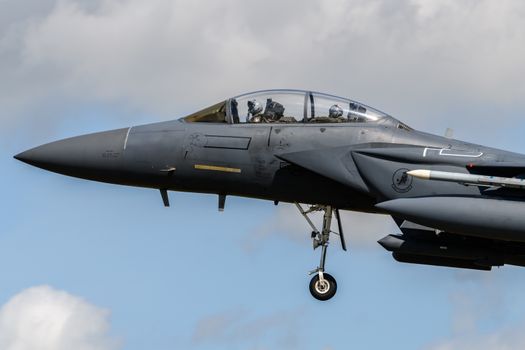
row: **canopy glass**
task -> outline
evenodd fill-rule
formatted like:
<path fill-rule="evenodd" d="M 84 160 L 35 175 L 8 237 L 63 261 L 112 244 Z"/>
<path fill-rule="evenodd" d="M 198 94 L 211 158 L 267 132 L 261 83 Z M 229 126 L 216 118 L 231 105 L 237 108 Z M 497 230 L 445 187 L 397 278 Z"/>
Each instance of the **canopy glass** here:
<path fill-rule="evenodd" d="M 184 118 L 188 122 L 236 123 L 284 123 L 288 124 L 297 123 L 368 123 L 375 122 L 387 116 L 387 114 L 353 100 L 315 92 L 296 90 L 266 90 L 240 95 L 229 99 Z"/>

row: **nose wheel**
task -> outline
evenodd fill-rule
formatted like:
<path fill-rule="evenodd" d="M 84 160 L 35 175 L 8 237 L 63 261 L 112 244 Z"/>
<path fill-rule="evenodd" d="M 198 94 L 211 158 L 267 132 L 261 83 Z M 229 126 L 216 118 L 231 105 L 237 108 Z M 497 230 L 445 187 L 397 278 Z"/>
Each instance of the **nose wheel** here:
<path fill-rule="evenodd" d="M 319 300 L 324 301 L 331 299 L 336 293 L 337 289 L 337 285 L 336 281 L 333 276 L 327 273 L 320 273 L 315 275 L 314 275 L 310 282 L 309 286 L 310 292 L 314 298 Z"/>
<path fill-rule="evenodd" d="M 339 235 L 342 247 L 346 252 L 346 244 L 344 238 L 341 221 L 338 209 L 335 209 L 329 206 L 314 205 L 305 211 L 300 204 L 295 203 L 300 212 L 313 230 L 311 234 L 314 250 L 321 247 L 321 255 L 319 267 L 309 273 L 314 275 L 310 282 L 309 287 L 310 292 L 314 298 L 323 301 L 331 299 L 335 294 L 337 290 L 337 284 L 335 278 L 329 274 L 325 272 L 325 264 L 330 235 L 332 233 Z M 323 227 L 321 231 L 317 229 L 311 220 L 308 215 L 317 211 L 323 211 Z M 339 232 L 335 232 L 331 231 L 331 225 L 332 219 L 334 212 L 338 225 Z"/>

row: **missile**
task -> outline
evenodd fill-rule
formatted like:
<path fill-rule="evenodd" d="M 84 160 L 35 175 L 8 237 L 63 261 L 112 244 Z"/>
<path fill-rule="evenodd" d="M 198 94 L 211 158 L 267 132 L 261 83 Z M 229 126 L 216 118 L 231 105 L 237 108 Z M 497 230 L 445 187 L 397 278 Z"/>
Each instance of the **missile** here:
<path fill-rule="evenodd" d="M 453 182 L 465 185 L 484 186 L 491 187 L 495 186 L 500 187 L 504 187 L 524 189 L 525 187 L 525 179 L 479 175 L 458 173 L 454 172 L 435 171 L 431 170 L 417 169 L 419 170 L 412 170 L 407 172 L 407 174 L 419 179 L 426 180 L 431 180 Z"/>

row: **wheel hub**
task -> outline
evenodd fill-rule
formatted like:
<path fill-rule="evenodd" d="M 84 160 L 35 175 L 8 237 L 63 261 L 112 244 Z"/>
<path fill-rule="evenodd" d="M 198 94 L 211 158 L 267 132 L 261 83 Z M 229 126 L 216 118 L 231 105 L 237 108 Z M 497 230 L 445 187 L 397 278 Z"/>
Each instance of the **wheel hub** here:
<path fill-rule="evenodd" d="M 315 288 L 318 293 L 322 294 L 326 294 L 330 289 L 330 284 L 328 281 L 324 280 L 320 280 L 315 283 Z"/>

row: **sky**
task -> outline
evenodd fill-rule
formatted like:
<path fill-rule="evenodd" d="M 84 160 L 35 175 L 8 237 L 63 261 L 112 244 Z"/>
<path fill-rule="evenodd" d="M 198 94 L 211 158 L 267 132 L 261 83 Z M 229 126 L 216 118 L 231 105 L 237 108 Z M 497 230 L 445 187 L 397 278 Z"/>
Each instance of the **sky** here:
<path fill-rule="evenodd" d="M 14 160 L 12 155 L 50 141 L 81 134 L 178 118 L 232 95 L 269 88 L 300 88 L 348 97 L 383 110 L 419 130 L 440 134 L 452 127 L 455 138 L 518 152 L 524 151 L 525 67 L 525 3 L 518 0 L 397 0 L 308 0 L 304 1 L 202 0 L 0 0 L 0 194 L 0 349 L 15 350 L 264 349 L 381 349 L 387 348 L 438 350 L 459 349 L 513 349 L 525 347 L 525 302 L 521 292 L 525 287 L 525 269 L 509 266 L 483 272 L 396 263 L 375 241 L 398 230 L 389 217 L 346 212 L 343 217 L 350 252 L 343 252 L 335 240 L 328 251 L 327 270 L 338 279 L 338 294 L 328 302 L 315 301 L 308 292 L 309 271 L 317 266 L 320 252 L 312 250 L 308 226 L 291 205 L 228 196 L 225 213 L 217 212 L 217 196 L 171 192 L 171 208 L 165 208 L 157 191 L 90 182 L 46 172 Z"/>

